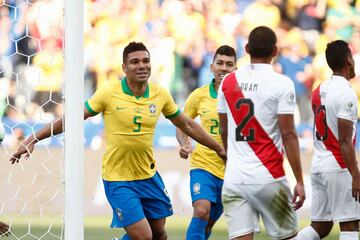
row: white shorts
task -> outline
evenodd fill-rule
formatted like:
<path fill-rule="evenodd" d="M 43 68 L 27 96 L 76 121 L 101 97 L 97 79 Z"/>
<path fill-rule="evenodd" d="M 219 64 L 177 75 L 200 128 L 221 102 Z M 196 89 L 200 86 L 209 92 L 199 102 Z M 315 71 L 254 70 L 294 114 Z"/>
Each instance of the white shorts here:
<path fill-rule="evenodd" d="M 340 172 L 316 173 L 311 174 L 312 190 L 312 196 L 311 219 L 314 221 L 332 221 L 345 222 L 360 219 L 360 203 L 356 202 L 352 195 L 352 177 L 348 171 L 342 171 Z"/>
<path fill-rule="evenodd" d="M 259 216 L 261 215 L 267 232 L 270 237 L 274 239 L 284 239 L 294 235 L 298 231 L 296 214 L 293 209 L 292 200 L 292 195 L 285 178 L 283 180 L 276 182 L 264 184 L 236 184 L 224 182 L 222 193 L 222 199 L 224 207 L 225 216 L 229 229 L 229 239 L 241 236 L 258 231 L 259 221 Z"/>

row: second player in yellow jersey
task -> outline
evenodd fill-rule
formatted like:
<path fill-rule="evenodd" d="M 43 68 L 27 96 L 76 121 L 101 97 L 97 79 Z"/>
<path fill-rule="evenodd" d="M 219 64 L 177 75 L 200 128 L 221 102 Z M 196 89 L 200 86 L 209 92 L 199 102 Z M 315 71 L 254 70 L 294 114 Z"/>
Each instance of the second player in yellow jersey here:
<path fill-rule="evenodd" d="M 194 153 L 188 137 L 178 129 L 177 132 L 177 137 L 181 146 L 180 155 L 183 158 L 187 158 L 191 153 L 190 189 L 194 210 L 193 217 L 187 231 L 186 239 L 208 239 L 211 233 L 211 229 L 224 210 L 221 201 L 221 193 L 223 182 L 225 166 L 223 160 L 218 157 L 216 153 L 207 147 L 197 143 Z M 234 49 L 229 46 L 225 45 L 218 48 L 215 54 L 210 68 L 214 75 L 213 81 L 209 84 L 192 91 L 185 104 L 184 113 L 194 119 L 199 116 L 203 129 L 211 135 L 218 143 L 222 144 L 221 140 L 219 118 L 217 112 L 217 90 L 224 76 L 236 69 L 236 54 Z"/>
<path fill-rule="evenodd" d="M 186 102 L 184 109 L 184 113 L 193 119 L 199 116 L 201 121 L 201 125 L 207 133 L 208 132 L 218 143 L 222 144 L 220 132 L 219 120 L 217 110 L 217 92 L 215 89 L 215 79 L 210 84 L 206 85 L 195 90 L 191 93 Z M 200 144 L 196 144 L 195 150 L 191 156 L 191 169 L 197 169 L 199 168 L 207 171 L 219 178 L 222 179 L 224 178 L 224 168 L 225 170 L 224 162 L 215 152 L 207 147 Z"/>

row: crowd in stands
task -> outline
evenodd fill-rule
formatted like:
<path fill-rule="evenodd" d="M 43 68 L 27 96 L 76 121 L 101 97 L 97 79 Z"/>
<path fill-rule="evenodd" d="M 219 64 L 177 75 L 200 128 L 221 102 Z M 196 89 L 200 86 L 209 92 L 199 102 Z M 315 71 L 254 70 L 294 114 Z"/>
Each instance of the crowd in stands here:
<path fill-rule="evenodd" d="M 326 44 L 331 40 L 342 39 L 350 43 L 356 64 L 356 73 L 358 77 L 352 80 L 352 84 L 360 97 L 360 0 L 181 0 L 85 0 L 85 32 L 84 36 L 85 58 L 85 97 L 87 98 L 100 86 L 108 81 L 116 81 L 124 76 L 121 68 L 122 60 L 122 49 L 131 41 L 142 41 L 150 48 L 152 63 L 152 75 L 151 80 L 158 83 L 169 90 L 177 103 L 182 106 L 186 98 L 192 90 L 207 83 L 213 79 L 209 68 L 214 52 L 219 45 L 228 44 L 236 48 L 238 59 L 237 64 L 238 68 L 249 61 L 244 49 L 248 34 L 255 26 L 264 25 L 271 27 L 277 33 L 279 53 L 274 65 L 277 71 L 284 73 L 294 81 L 298 104 L 297 125 L 301 138 L 311 138 L 312 124 L 312 116 L 309 96 L 313 88 L 331 75 L 324 56 Z M 8 0 L 0 4 L 0 115 L 16 126 L 16 122 L 48 122 L 63 113 L 62 99 L 64 58 L 63 53 L 63 4 L 63 0 Z M 25 134 L 22 130 L 14 128 L 12 134 L 18 138 Z M 303 147 L 309 149 L 309 141 L 303 141 Z"/>

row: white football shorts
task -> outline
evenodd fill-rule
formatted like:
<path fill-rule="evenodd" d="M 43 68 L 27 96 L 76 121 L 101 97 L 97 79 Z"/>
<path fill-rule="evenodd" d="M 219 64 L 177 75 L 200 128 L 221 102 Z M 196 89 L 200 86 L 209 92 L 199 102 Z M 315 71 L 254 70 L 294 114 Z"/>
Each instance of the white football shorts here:
<path fill-rule="evenodd" d="M 222 199 L 224 207 L 225 217 L 228 224 L 229 232 L 229 239 L 246 235 L 253 232 L 258 232 L 259 228 L 259 217 L 262 217 L 268 235 L 273 239 L 285 239 L 295 234 L 298 230 L 296 214 L 293 209 L 292 199 L 292 195 L 285 178 L 283 180 L 271 183 L 263 184 L 241 184 L 224 182 L 222 193 Z"/>
<path fill-rule="evenodd" d="M 312 191 L 311 219 L 314 221 L 332 221 L 345 222 L 360 219 L 360 203 L 355 201 L 355 200 L 352 196 L 352 177 L 348 171 L 341 171 L 337 172 L 315 173 L 311 173 Z"/>

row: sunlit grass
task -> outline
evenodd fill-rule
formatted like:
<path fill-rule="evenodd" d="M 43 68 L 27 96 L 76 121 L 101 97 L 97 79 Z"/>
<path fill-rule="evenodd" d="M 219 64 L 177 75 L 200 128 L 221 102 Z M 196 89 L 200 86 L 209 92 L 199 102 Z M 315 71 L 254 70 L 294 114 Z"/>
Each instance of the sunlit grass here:
<path fill-rule="evenodd" d="M 7 237 L 0 237 L 1 239 L 16 240 L 14 239 L 29 240 L 34 240 L 38 239 L 45 240 L 53 240 L 60 239 L 59 237 L 62 233 L 62 228 L 59 220 L 55 221 L 51 226 L 48 220 L 40 221 L 33 221 L 29 229 L 28 219 L 24 218 L 18 218 L 11 224 L 13 236 Z M 111 220 L 111 216 L 87 216 L 84 221 L 85 227 L 85 240 L 109 240 L 121 237 L 125 232 L 121 229 L 110 229 L 109 226 Z M 183 217 L 178 216 L 174 217 L 167 218 L 166 228 L 168 233 L 169 240 L 180 240 L 184 239 L 186 229 L 190 220 L 190 217 Z M 222 217 L 219 222 L 215 225 L 211 239 L 214 240 L 223 240 L 227 239 L 227 229 L 225 221 Z M 333 240 L 338 239 L 339 228 L 336 226 L 326 240 Z M 266 236 L 266 234 L 262 227 L 262 232 L 255 235 L 255 240 L 266 240 L 271 239 Z M 308 224 L 309 224 L 309 220 L 302 220 L 300 224 L 302 228 Z"/>

